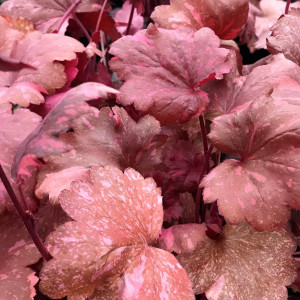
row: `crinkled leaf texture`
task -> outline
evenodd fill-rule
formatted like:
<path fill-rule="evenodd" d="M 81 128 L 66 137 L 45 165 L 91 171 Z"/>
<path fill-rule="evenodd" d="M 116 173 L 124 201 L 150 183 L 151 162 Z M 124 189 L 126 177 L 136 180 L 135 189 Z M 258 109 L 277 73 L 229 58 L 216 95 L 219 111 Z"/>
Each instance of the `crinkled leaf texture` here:
<path fill-rule="evenodd" d="M 57 29 L 58 24 L 65 13 L 75 0 L 29 0 L 23 1 L 13 0 L 9 0 L 2 4 L 0 8 L 0 14 L 12 17 L 13 18 L 22 17 L 30 21 L 35 25 L 37 29 L 45 33 L 50 33 Z M 104 1 L 102 0 L 82 0 L 75 10 L 77 12 L 89 12 L 96 11 L 100 9 Z M 65 22 L 63 26 L 64 32 L 68 24 L 69 17 Z"/>
<path fill-rule="evenodd" d="M 41 168 L 38 178 L 38 182 L 36 194 L 40 199 L 49 194 L 52 202 L 57 202 L 57 197 L 60 191 L 69 187 L 71 181 L 78 179 L 82 176 L 86 177 L 89 168 L 93 165 L 113 165 L 123 170 L 129 167 L 134 168 L 144 176 L 146 176 L 161 163 L 159 147 L 165 142 L 165 135 L 160 135 L 160 124 L 155 118 L 149 115 L 141 118 L 137 123 L 130 117 L 124 108 L 116 107 L 111 108 L 105 107 L 99 111 L 95 109 L 95 112 L 84 115 L 72 123 L 73 132 L 64 134 L 60 136 L 60 140 L 72 147 L 72 151 L 63 153 L 59 156 L 51 156 L 46 159 L 46 165 Z M 53 179 L 57 179 L 60 183 L 52 182 Z"/>
<path fill-rule="evenodd" d="M 169 29 L 176 29 L 182 27 L 182 26 L 191 28 L 195 31 L 203 27 L 209 27 L 222 39 L 233 39 L 236 37 L 247 20 L 249 7 L 248 0 L 224 0 L 216 2 L 215 0 L 171 0 L 169 5 L 157 6 L 151 16 L 152 19 L 161 27 Z"/>
<path fill-rule="evenodd" d="M 245 109 L 236 113 L 222 116 L 214 119 L 209 136 L 213 145 L 219 150 L 233 156 L 240 157 L 240 161 L 233 159 L 226 160 L 210 172 L 200 184 L 204 188 L 204 199 L 207 204 L 218 200 L 219 211 L 229 223 L 238 224 L 245 219 L 257 230 L 277 230 L 284 227 L 290 216 L 290 208 L 300 209 L 300 163 L 299 159 L 300 151 L 300 106 L 286 104 L 281 101 L 274 101 L 268 97 L 264 99 L 254 102 Z"/>
<path fill-rule="evenodd" d="M 205 292 L 208 299 L 213 300 L 221 299 L 225 300 L 240 299 L 238 300 L 261 299 L 267 299 L 282 300 L 287 299 L 287 290 L 285 286 L 290 285 L 293 281 L 296 275 L 295 262 L 292 255 L 295 250 L 295 244 L 284 230 L 276 232 L 257 232 L 245 222 L 239 225 L 225 225 L 224 231 L 217 240 L 212 240 L 207 237 L 192 253 L 179 254 L 177 257 L 179 261 L 186 270 L 193 284 L 194 292 L 198 294 Z"/>
<path fill-rule="evenodd" d="M 35 276 L 35 272 L 26 266 L 36 263 L 41 256 L 28 234 L 19 216 L 9 215 L 0 215 L 0 246 L 1 244 L 0 253 L 1 257 L 0 264 L 0 281 L 1 299 L 33 300 L 36 294 L 34 286 L 38 281 L 38 277 Z"/>
<path fill-rule="evenodd" d="M 41 120 L 41 117 L 34 113 L 26 109 L 19 109 L 13 114 L 6 112 L 0 113 L 1 126 L 0 127 L 0 162 L 3 168 L 5 173 L 8 177 L 11 182 L 16 193 L 18 194 L 17 187 L 15 183 L 11 181 L 11 167 L 13 160 L 13 158 L 19 146 L 22 142 L 39 124 Z M 0 213 L 2 213 L 6 207 L 10 212 L 14 207 L 1 181 L 0 182 Z"/>
<path fill-rule="evenodd" d="M 33 66 L 36 69 L 28 68 L 24 68 L 18 71 L 0 71 L 0 102 L 9 102 L 27 107 L 31 104 L 39 104 L 44 102 L 44 98 L 41 92 L 48 93 L 52 93 L 57 89 L 62 88 L 65 84 L 67 80 L 67 76 L 65 72 L 65 66 L 60 62 L 72 60 L 76 58 L 76 52 L 83 52 L 85 48 L 80 42 L 70 37 L 54 34 L 43 34 L 37 31 L 27 33 L 23 40 L 16 40 L 11 52 L 10 57 L 21 61 L 26 64 Z"/>
<path fill-rule="evenodd" d="M 72 121 L 78 118 L 79 116 L 88 112 L 94 111 L 85 101 L 101 98 L 107 98 L 108 93 L 117 94 L 119 91 L 101 84 L 92 82 L 88 82 L 80 85 L 68 91 L 59 102 L 47 115 L 40 124 L 21 144 L 14 158 L 12 169 L 12 175 L 16 178 L 18 174 L 26 173 L 29 166 L 35 163 L 37 158 L 42 158 L 46 156 L 57 154 L 70 150 L 68 146 L 58 139 L 59 134 L 66 132 L 70 128 Z M 22 165 L 19 164 L 23 161 Z"/>
<path fill-rule="evenodd" d="M 53 298 L 59 298 L 67 295 L 69 300 L 78 299 L 85 299 L 91 295 L 91 299 L 155 299 L 159 298 L 178 299 L 193 299 L 194 297 L 187 275 L 174 256 L 163 250 L 152 247 L 158 237 L 163 219 L 162 199 L 159 189 L 152 178 L 144 179 L 139 173 L 132 169 L 126 169 L 124 173 L 117 168 L 112 166 L 100 167 L 95 165 L 90 172 L 90 182 L 77 181 L 72 183 L 70 190 L 64 190 L 60 195 L 60 202 L 63 208 L 74 221 L 64 224 L 47 238 L 47 247 L 54 258 L 45 264 L 40 275 L 41 281 L 40 288 L 42 292 Z M 106 291 L 101 297 L 101 290 Z"/>
<path fill-rule="evenodd" d="M 126 81 L 120 90 L 119 102 L 124 105 L 134 104 L 135 108 L 154 116 L 163 125 L 177 122 L 183 123 L 202 113 L 205 109 L 209 101 L 206 93 L 199 88 L 202 84 L 214 78 L 221 79 L 223 74 L 229 72 L 231 66 L 227 60 L 228 50 L 220 47 L 220 41 L 210 28 L 203 28 L 195 33 L 186 27 L 178 30 L 159 29 L 151 23 L 146 30 L 142 30 L 133 36 L 124 37 L 112 44 L 110 53 L 116 56 L 110 62 L 111 69 L 116 72 L 120 78 Z"/>

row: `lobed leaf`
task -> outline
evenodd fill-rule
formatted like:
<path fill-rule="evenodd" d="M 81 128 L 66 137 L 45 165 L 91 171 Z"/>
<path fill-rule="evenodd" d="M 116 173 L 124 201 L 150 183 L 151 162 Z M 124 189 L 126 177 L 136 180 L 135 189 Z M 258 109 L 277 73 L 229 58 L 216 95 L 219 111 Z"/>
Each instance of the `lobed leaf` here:
<path fill-rule="evenodd" d="M 299 106 L 276 102 L 271 99 L 266 99 L 254 102 L 244 110 L 214 119 L 209 137 L 212 143 L 218 150 L 239 158 L 240 160 L 232 159 L 226 160 L 210 172 L 200 184 L 204 189 L 204 199 L 207 204 L 217 200 L 220 213 L 225 217 L 226 221 L 232 224 L 239 224 L 245 219 L 257 230 L 277 230 L 283 228 L 290 216 L 290 208 L 300 209 L 299 170 L 300 133 Z"/>
<path fill-rule="evenodd" d="M 218 1 L 218 5 L 214 0 L 171 0 L 169 5 L 163 5 L 156 7 L 154 12 L 152 13 L 151 17 L 160 27 L 170 29 L 176 29 L 182 27 L 187 27 L 191 28 L 195 31 L 199 30 L 200 28 L 207 27 L 211 28 L 220 39 L 234 39 L 238 34 L 242 26 L 246 23 L 248 15 L 249 5 L 247 0 L 226 0 Z"/>
<path fill-rule="evenodd" d="M 244 221 L 242 224 L 234 226 L 230 225 L 226 225 L 222 234 L 217 240 L 212 240 L 207 237 L 192 253 L 179 254 L 177 257 L 179 261 L 186 270 L 193 284 L 194 293 L 198 294 L 206 292 L 206 296 L 209 300 L 214 299 L 230 300 L 235 299 L 245 300 L 250 299 L 287 299 L 287 290 L 285 286 L 290 285 L 293 281 L 296 275 L 295 262 L 292 256 L 295 249 L 295 244 L 284 230 L 276 232 L 257 232 Z"/>
<path fill-rule="evenodd" d="M 162 203 L 160 192 L 152 178 L 144 179 L 139 173 L 132 169 L 127 169 L 124 173 L 115 167 L 110 166 L 103 167 L 92 167 L 90 173 L 90 182 L 77 181 L 72 183 L 70 190 L 64 190 L 60 195 L 60 200 L 62 207 L 74 221 L 64 224 L 48 237 L 47 245 L 54 258 L 44 266 L 41 272 L 41 281 L 40 288 L 42 292 L 53 298 L 68 296 L 68 299 L 78 299 L 82 298 L 97 299 L 97 295 L 105 288 L 103 299 L 115 299 L 118 294 L 120 298 L 133 299 L 149 299 L 157 296 L 192 299 L 193 295 L 186 273 L 171 254 L 151 247 L 158 237 L 161 227 L 163 218 Z M 175 284 L 179 281 L 183 286 Z"/>
<path fill-rule="evenodd" d="M 220 39 L 208 28 L 203 28 L 196 32 L 186 29 L 176 31 L 172 30 L 159 29 L 151 23 L 146 30 L 141 30 L 136 35 L 124 37 L 113 43 L 109 52 L 116 56 L 110 62 L 111 69 L 116 72 L 120 78 L 126 81 L 120 90 L 119 102 L 124 105 L 134 104 L 136 109 L 152 115 L 163 125 L 177 122 L 182 123 L 187 122 L 204 111 L 208 103 L 207 95 L 199 88 L 204 83 L 214 78 L 221 79 L 223 74 L 229 72 L 230 64 L 226 61 L 229 51 L 220 47 Z"/>

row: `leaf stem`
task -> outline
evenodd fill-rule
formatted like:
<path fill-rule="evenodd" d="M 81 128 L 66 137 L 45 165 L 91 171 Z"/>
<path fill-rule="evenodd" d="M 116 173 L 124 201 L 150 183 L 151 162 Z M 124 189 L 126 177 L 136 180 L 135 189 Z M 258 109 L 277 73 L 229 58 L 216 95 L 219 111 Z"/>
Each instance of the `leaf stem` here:
<path fill-rule="evenodd" d="M 132 3 L 131 11 L 130 14 L 127 26 L 125 33 L 125 35 L 128 35 L 132 24 L 133 17 L 135 6 L 135 4 L 136 0 L 133 0 Z"/>
<path fill-rule="evenodd" d="M 76 15 L 75 13 L 73 14 L 72 15 L 72 16 L 74 20 L 81 29 L 82 31 L 85 35 L 89 42 L 91 41 L 91 37 L 89 33 L 84 26 L 80 20 Z"/>
<path fill-rule="evenodd" d="M 199 223 L 199 214 L 201 199 L 203 188 L 200 188 L 200 185 L 203 178 L 207 171 L 207 165 L 209 161 L 210 156 L 213 149 L 213 147 L 211 144 L 205 156 L 201 172 L 199 177 L 198 186 L 196 197 L 195 212 L 195 223 Z M 202 222 L 205 222 L 203 221 L 205 220 L 201 219 Z"/>
<path fill-rule="evenodd" d="M 290 3 L 291 5 L 291 0 L 287 0 L 286 4 L 285 13 L 286 14 L 288 14 Z"/>
<path fill-rule="evenodd" d="M 57 30 L 58 32 L 67 18 L 73 11 L 81 2 L 83 0 L 76 0 L 76 1 L 72 3 L 72 4 L 64 14 L 61 19 L 57 27 Z"/>
<path fill-rule="evenodd" d="M 205 157 L 207 156 L 208 150 L 208 144 L 207 135 L 205 127 L 205 120 L 202 114 L 200 117 L 199 115 L 199 120 L 202 136 L 203 148 Z M 209 166 L 209 164 L 206 164 L 207 169 Z M 210 170 L 206 169 L 207 172 Z"/>
<path fill-rule="evenodd" d="M 98 32 L 100 29 L 100 25 L 104 12 L 105 8 L 107 4 L 107 0 L 105 0 L 99 14 L 95 30 L 95 32 Z"/>
<path fill-rule="evenodd" d="M 0 165 L 0 177 L 6 190 L 12 201 L 25 226 L 33 241 L 39 251 L 44 258 L 45 260 L 49 261 L 52 257 L 43 243 L 36 230 L 32 216 L 24 211 L 11 185 L 3 169 L 1 163 Z"/>

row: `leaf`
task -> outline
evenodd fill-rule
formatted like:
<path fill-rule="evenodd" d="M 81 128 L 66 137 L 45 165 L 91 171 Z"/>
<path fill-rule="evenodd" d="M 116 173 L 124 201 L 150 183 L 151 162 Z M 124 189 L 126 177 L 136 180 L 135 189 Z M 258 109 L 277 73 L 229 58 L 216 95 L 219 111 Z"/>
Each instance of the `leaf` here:
<path fill-rule="evenodd" d="M 270 36 L 271 32 L 271 28 L 276 22 L 279 18 L 285 12 L 286 2 L 281 0 L 260 0 L 260 7 L 262 14 L 256 17 L 255 24 L 255 32 L 258 39 L 255 43 L 251 51 L 254 52 L 254 49 L 262 49 L 260 48 L 267 49 L 266 40 Z M 291 4 L 290 8 L 295 7 L 299 7 L 299 3 L 295 3 Z"/>
<path fill-rule="evenodd" d="M 277 21 L 271 29 L 272 33 L 270 37 L 268 37 L 267 42 L 267 46 L 269 51 L 273 54 L 279 53 L 283 53 L 287 59 L 291 60 L 300 66 L 300 55 L 298 50 L 300 42 L 297 29 L 298 29 L 300 24 L 300 20 L 299 16 L 288 15 L 284 15 Z"/>
<path fill-rule="evenodd" d="M 21 144 L 14 158 L 12 169 L 12 175 L 15 179 L 18 174 L 26 172 L 27 167 L 36 163 L 37 158 L 41 158 L 47 156 L 64 152 L 70 150 L 67 145 L 62 142 L 58 139 L 59 134 L 66 132 L 70 127 L 73 120 L 78 118 L 81 115 L 91 111 L 92 109 L 85 101 L 96 99 L 100 97 L 106 98 L 108 93 L 115 94 L 119 92 L 114 89 L 98 83 L 85 83 L 74 88 L 67 92 L 57 105 L 50 111 L 40 124 Z M 20 167 L 22 160 L 24 164 Z"/>
<path fill-rule="evenodd" d="M 38 278 L 35 274 L 35 272 L 26 266 L 36 263 L 41 256 L 28 234 L 21 220 L 18 216 L 10 215 L 0 215 L 0 246 L 1 244 L 0 252 L 2 258 L 0 262 L 0 280 L 1 298 L 4 299 L 33 300 L 36 293 L 34 287 L 34 285 L 38 282 Z"/>
<path fill-rule="evenodd" d="M 237 226 L 225 225 L 223 233 L 218 240 L 212 240 L 207 237 L 192 253 L 181 254 L 177 256 L 179 261 L 186 270 L 193 284 L 194 293 L 199 294 L 205 292 L 208 299 L 219 299 L 226 300 L 237 299 L 241 300 L 252 299 L 287 299 L 288 294 L 285 286 L 290 285 L 293 281 L 295 277 L 295 262 L 292 256 L 295 249 L 295 244 L 284 230 L 277 232 L 257 232 L 245 222 Z"/>
<path fill-rule="evenodd" d="M 285 58 L 281 53 L 273 56 L 266 61 L 266 64 L 255 67 L 245 76 L 241 76 L 238 72 L 233 70 L 228 74 L 226 74 L 224 79 L 219 81 L 214 80 L 204 85 L 203 89 L 207 92 L 210 99 L 210 102 L 206 112 L 207 117 L 212 118 L 221 114 L 226 114 L 240 110 L 252 102 L 270 95 L 280 92 L 283 88 L 278 90 L 278 86 L 288 84 L 289 81 L 293 80 L 300 84 L 300 70 L 299 66 Z M 289 103 L 294 103 L 296 102 L 290 99 Z"/>
<path fill-rule="evenodd" d="M 195 249 L 199 242 L 203 241 L 205 237 L 206 226 L 203 222 L 202 224 L 186 224 L 174 225 L 166 229 L 162 229 L 158 242 L 159 247 L 170 252 L 183 253 L 191 252 Z"/>
<path fill-rule="evenodd" d="M 43 267 L 40 277 L 41 281 L 40 288 L 42 292 L 53 298 L 59 298 L 67 295 L 69 299 L 84 299 L 103 287 L 107 289 L 116 289 L 116 293 L 123 296 L 127 299 L 144 299 L 157 298 L 159 293 L 165 297 L 174 297 L 174 299 L 192 299 L 193 296 L 186 273 L 171 254 L 152 247 L 158 237 L 163 220 L 162 199 L 160 192 L 152 178 L 144 179 L 139 173 L 132 169 L 125 170 L 124 174 L 114 166 L 100 167 L 94 166 L 90 172 L 90 182 L 77 181 L 72 183 L 70 190 L 64 190 L 60 196 L 60 202 L 63 208 L 74 221 L 64 224 L 48 237 L 47 246 L 54 258 Z M 136 287 L 132 291 L 132 285 Z"/>
<path fill-rule="evenodd" d="M 118 10 L 116 14 L 114 19 L 116 23 L 117 30 L 122 34 L 126 33 L 127 25 L 129 19 L 132 6 L 132 4 L 130 4 L 129 0 L 128 0 L 126 1 L 125 1 L 122 7 L 122 9 Z M 137 13 L 137 9 L 135 8 L 134 10 L 131 27 L 130 28 L 129 34 L 133 35 L 134 34 L 138 31 L 142 29 L 144 24 L 144 20 L 142 16 Z M 123 25 L 118 25 L 121 24 Z"/>
<path fill-rule="evenodd" d="M 124 108 L 114 107 L 112 109 L 105 107 L 95 113 L 87 114 L 74 121 L 72 125 L 74 132 L 64 134 L 60 136 L 60 142 L 67 144 L 72 147 L 72 151 L 60 155 L 48 157 L 46 165 L 40 170 L 36 194 L 39 197 L 46 196 L 49 192 L 49 196 L 57 196 L 61 190 L 69 186 L 70 182 L 81 176 L 86 176 L 88 168 L 94 165 L 113 165 L 123 170 L 129 167 L 134 168 L 145 176 L 162 162 L 161 160 L 159 147 L 163 144 L 166 139 L 164 135 L 160 135 L 160 123 L 150 116 L 143 117 L 137 122 L 130 118 Z M 50 182 L 55 178 L 59 178 L 60 184 Z M 56 197 L 50 200 L 56 203 L 57 199 Z"/>
<path fill-rule="evenodd" d="M 13 114 L 5 112 L 0 113 L 0 118 L 2 126 L 0 128 L 0 162 L 4 170 L 6 175 L 10 181 L 13 185 L 15 191 L 18 195 L 17 185 L 12 180 L 10 175 L 13 158 L 19 146 L 26 137 L 40 124 L 41 118 L 37 114 L 33 113 L 26 109 L 19 109 Z M 0 182 L 0 213 L 2 213 L 6 207 L 9 211 L 14 210 L 14 207 L 1 181 Z M 33 203 L 33 199 L 29 201 Z"/>
<path fill-rule="evenodd" d="M 8 16 L 12 18 L 22 17 L 28 20 L 34 24 L 36 28 L 44 33 L 51 33 L 58 28 L 57 27 L 65 13 L 71 5 L 75 0 L 29 0 L 23 1 L 13 0 L 9 0 L 2 4 L 0 8 L 0 14 Z M 77 12 L 84 12 L 99 11 L 104 1 L 100 0 L 82 0 L 75 10 Z M 66 29 L 68 22 L 68 18 L 64 27 Z"/>
<path fill-rule="evenodd" d="M 23 40 L 15 43 L 11 53 L 10 58 L 22 61 L 24 63 L 33 66 L 35 69 L 26 68 L 19 71 L 0 71 L 0 99 L 26 107 L 30 104 L 39 104 L 44 102 L 44 98 L 40 92 L 48 93 L 52 93 L 57 89 L 61 88 L 65 85 L 67 78 L 64 65 L 59 61 L 72 60 L 76 58 L 76 52 L 82 52 L 85 48 L 81 43 L 69 37 L 55 34 L 45 34 L 35 31 L 27 33 Z"/>
<path fill-rule="evenodd" d="M 257 231 L 268 230 L 277 230 L 284 227 L 290 216 L 290 207 L 300 210 L 299 191 L 300 166 L 298 157 L 300 149 L 300 121 L 299 117 L 300 107 L 279 102 L 266 98 L 266 99 L 254 102 L 247 108 L 234 114 L 225 115 L 214 119 L 209 136 L 213 145 L 220 151 L 240 158 L 240 161 L 234 159 L 226 160 L 210 172 L 200 184 L 204 188 L 204 199 L 206 203 L 210 203 L 218 199 L 219 212 L 225 217 L 226 221 L 232 224 L 240 224 L 245 218 Z"/>
<path fill-rule="evenodd" d="M 136 35 L 124 37 L 112 44 L 110 53 L 117 56 L 110 61 L 111 70 L 116 71 L 120 78 L 126 81 L 120 90 L 119 102 L 124 105 L 134 104 L 136 109 L 152 115 L 163 125 L 177 122 L 182 123 L 187 122 L 204 111 L 208 103 L 207 95 L 199 88 L 205 82 L 214 78 L 221 79 L 223 74 L 229 72 L 230 64 L 226 61 L 228 50 L 220 48 L 220 41 L 209 28 L 203 28 L 195 33 L 185 28 L 179 31 L 160 29 L 150 24 L 146 30 L 139 31 Z"/>
<path fill-rule="evenodd" d="M 0 71 L 19 71 L 24 68 L 36 69 L 36 68 L 21 61 L 17 59 L 15 59 L 2 55 L 0 55 Z"/>
<path fill-rule="evenodd" d="M 207 27 L 211 28 L 220 39 L 234 39 L 238 34 L 242 26 L 246 23 L 248 15 L 249 5 L 247 0 L 225 0 L 219 1 L 217 6 L 214 0 L 171 0 L 169 5 L 164 5 L 156 7 L 154 12 L 152 13 L 151 18 L 161 27 L 169 29 L 176 29 L 182 27 L 182 26 L 191 28 L 195 31 L 199 30 L 200 28 Z"/>

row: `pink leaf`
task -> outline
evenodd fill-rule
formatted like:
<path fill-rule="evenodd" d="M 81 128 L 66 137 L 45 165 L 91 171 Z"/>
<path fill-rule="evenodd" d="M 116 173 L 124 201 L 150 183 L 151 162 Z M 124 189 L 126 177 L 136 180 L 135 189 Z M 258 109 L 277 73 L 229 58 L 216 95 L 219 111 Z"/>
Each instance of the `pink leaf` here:
<path fill-rule="evenodd" d="M 246 23 L 248 15 L 248 1 L 244 0 L 231 0 L 219 1 L 217 5 L 214 0 L 171 0 L 169 5 L 164 5 L 156 7 L 155 11 L 152 13 L 151 18 L 161 27 L 169 29 L 176 29 L 182 27 L 187 27 L 191 28 L 195 31 L 203 27 L 209 27 L 222 39 L 234 39 L 238 34 L 242 26 Z"/>
<path fill-rule="evenodd" d="M 36 263 L 41 256 L 28 234 L 21 220 L 18 216 L 10 215 L 0 215 L 0 243 L 1 247 L 0 276 L 0 280 L 1 298 L 4 299 L 33 300 L 36 293 L 35 292 L 34 285 L 38 282 L 38 278 L 35 274 L 35 272 L 26 266 Z"/>
<path fill-rule="evenodd" d="M 179 261 L 186 270 L 192 282 L 195 294 L 205 293 L 209 300 L 222 299 L 226 300 L 235 299 L 287 299 L 287 290 L 285 286 L 290 285 L 293 281 L 295 277 L 295 263 L 292 255 L 295 249 L 295 244 L 284 230 L 276 232 L 257 232 L 245 222 L 237 226 L 225 225 L 224 231 L 220 237 L 216 240 L 212 240 L 207 237 L 204 241 L 200 243 L 192 253 L 184 253 L 177 256 Z"/>
<path fill-rule="evenodd" d="M 204 201 L 210 203 L 218 199 L 219 212 L 224 216 L 227 222 L 234 224 L 239 224 L 245 219 L 257 230 L 277 230 L 284 227 L 290 216 L 290 207 L 300 210 L 299 193 L 298 189 L 300 174 L 300 168 L 298 156 L 300 149 L 300 122 L 299 117 L 300 107 L 279 102 L 275 102 L 268 98 L 251 103 L 249 107 L 236 113 L 222 116 L 215 119 L 209 136 L 214 146 L 219 150 L 234 156 L 240 157 L 240 161 L 232 159 L 226 160 L 210 172 L 203 180 L 201 184 L 204 189 Z"/>
<path fill-rule="evenodd" d="M 116 71 L 119 77 L 125 80 L 125 84 L 121 87 L 119 101 L 124 105 L 134 104 L 135 108 L 156 117 L 161 124 L 180 123 L 186 122 L 203 112 L 208 103 L 207 95 L 197 85 L 207 78 L 214 78 L 221 79 L 223 74 L 229 72 L 230 63 L 226 62 L 228 50 L 220 48 L 220 41 L 210 29 L 204 27 L 195 33 L 187 29 L 183 29 L 179 31 L 159 29 L 150 23 L 147 30 L 140 31 L 134 36 L 124 37 L 113 43 L 110 52 L 117 56 L 110 61 L 111 70 Z"/>

